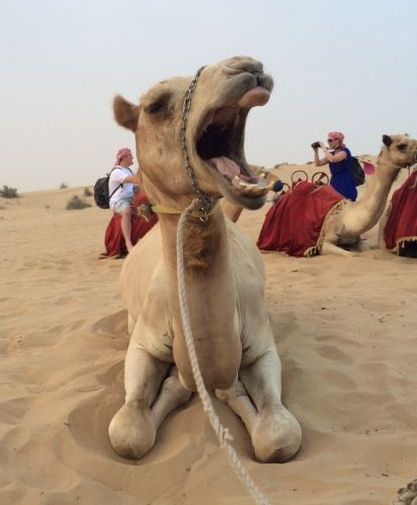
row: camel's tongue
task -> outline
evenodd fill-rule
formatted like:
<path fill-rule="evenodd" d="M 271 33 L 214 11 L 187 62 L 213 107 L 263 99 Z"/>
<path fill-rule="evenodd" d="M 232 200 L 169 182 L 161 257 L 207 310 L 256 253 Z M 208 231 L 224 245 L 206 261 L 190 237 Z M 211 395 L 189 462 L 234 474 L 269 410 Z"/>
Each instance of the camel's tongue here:
<path fill-rule="evenodd" d="M 231 159 L 225 156 L 212 158 L 208 161 L 215 167 L 218 172 L 231 181 L 233 185 L 241 189 L 247 190 L 251 188 L 255 188 L 261 192 L 264 192 L 266 185 L 265 181 L 256 177 L 242 174 L 238 165 Z"/>
<path fill-rule="evenodd" d="M 234 161 L 229 158 L 225 156 L 217 157 L 209 159 L 211 164 L 215 167 L 218 172 L 230 180 L 231 180 L 236 176 L 240 176 L 240 169 L 238 165 Z"/>

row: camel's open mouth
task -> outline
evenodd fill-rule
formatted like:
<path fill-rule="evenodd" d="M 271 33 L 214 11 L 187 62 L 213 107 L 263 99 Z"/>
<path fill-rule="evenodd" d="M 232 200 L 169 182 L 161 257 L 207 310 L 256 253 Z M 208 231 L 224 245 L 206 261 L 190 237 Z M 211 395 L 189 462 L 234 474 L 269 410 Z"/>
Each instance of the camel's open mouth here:
<path fill-rule="evenodd" d="M 197 154 L 209 169 L 219 184 L 219 188 L 224 196 L 238 204 L 250 208 L 258 208 L 263 205 L 268 191 L 265 180 L 255 175 L 248 166 L 244 154 L 243 144 L 246 118 L 250 108 L 257 105 L 263 105 L 269 100 L 270 92 L 265 88 L 258 85 L 248 91 L 234 104 L 225 105 L 207 113 L 198 129 L 196 146 Z"/>

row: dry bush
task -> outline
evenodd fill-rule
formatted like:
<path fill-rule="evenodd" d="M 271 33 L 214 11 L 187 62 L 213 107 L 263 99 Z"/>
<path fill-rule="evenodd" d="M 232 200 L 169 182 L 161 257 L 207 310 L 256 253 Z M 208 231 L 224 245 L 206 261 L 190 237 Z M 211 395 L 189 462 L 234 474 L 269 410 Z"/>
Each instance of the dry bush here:
<path fill-rule="evenodd" d="M 3 187 L 0 191 L 0 197 L 7 198 L 18 198 L 19 196 L 16 188 L 8 187 L 7 185 L 3 185 Z"/>
<path fill-rule="evenodd" d="M 74 210 L 83 209 L 89 207 L 91 207 L 91 204 L 90 204 L 76 195 L 73 195 L 66 205 L 66 210 Z"/>
<path fill-rule="evenodd" d="M 93 194 L 89 187 L 85 187 L 84 190 L 84 195 L 85 197 L 89 197 L 93 195 Z"/>

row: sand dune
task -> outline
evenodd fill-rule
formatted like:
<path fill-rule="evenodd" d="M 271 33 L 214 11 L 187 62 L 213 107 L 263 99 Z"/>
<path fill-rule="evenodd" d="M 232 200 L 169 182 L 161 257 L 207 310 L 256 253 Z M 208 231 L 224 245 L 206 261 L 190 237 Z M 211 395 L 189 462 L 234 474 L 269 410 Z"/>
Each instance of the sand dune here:
<path fill-rule="evenodd" d="M 72 194 L 82 194 L 82 189 L 72 189 L 27 193 L 17 200 L 0 200 L 0 228 L 2 239 L 0 317 L 0 505 L 65 505 L 70 504 L 113 505 L 248 505 L 254 503 L 234 475 L 217 443 L 197 397 L 163 423 L 155 448 L 140 462 L 125 461 L 112 451 L 107 436 L 108 421 L 123 401 L 123 362 L 128 341 L 126 313 L 120 299 L 118 281 L 122 260 L 98 260 L 109 213 L 96 207 L 66 212 L 65 205 Z M 376 228 L 366 235 L 368 250 L 353 259 L 331 256 L 303 259 L 274 254 L 263 254 L 267 273 L 267 302 L 283 366 L 284 401 L 301 422 L 304 435 L 302 449 L 293 461 L 285 464 L 259 464 L 253 460 L 248 436 L 239 420 L 223 405 L 215 401 L 220 417 L 234 434 L 234 444 L 254 480 L 274 505 L 390 505 L 398 489 L 417 474 L 417 429 L 416 260 L 392 256 L 376 248 Z M 266 209 L 244 213 L 238 225 L 256 240 Z M 295 166 L 282 166 L 277 172 L 285 181 Z"/>

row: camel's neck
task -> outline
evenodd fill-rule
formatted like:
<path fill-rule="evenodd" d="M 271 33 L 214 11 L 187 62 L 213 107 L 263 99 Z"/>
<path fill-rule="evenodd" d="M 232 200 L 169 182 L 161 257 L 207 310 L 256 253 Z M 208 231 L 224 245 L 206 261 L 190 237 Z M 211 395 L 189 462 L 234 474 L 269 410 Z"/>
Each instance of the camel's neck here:
<path fill-rule="evenodd" d="M 218 205 L 205 224 L 198 219 L 189 217 L 185 226 L 183 241 L 185 280 L 188 305 L 190 314 L 192 331 L 202 373 L 207 387 L 223 389 L 231 386 L 237 374 L 240 363 L 241 349 L 235 322 L 236 308 L 236 293 L 232 269 L 228 235 L 224 216 Z M 174 340 L 173 349 L 175 362 L 185 385 L 193 389 L 194 383 L 191 372 L 182 326 L 179 304 L 177 276 L 176 238 L 179 216 L 171 216 L 160 214 L 160 219 L 165 267 L 167 278 L 168 303 Z"/>
<path fill-rule="evenodd" d="M 374 176 L 370 179 L 360 200 L 353 203 L 346 209 L 344 218 L 345 232 L 350 235 L 358 236 L 373 227 L 378 221 L 385 207 L 389 192 L 394 181 L 400 169 L 392 166 L 390 162 L 385 160 L 384 153 L 381 153 L 378 158 L 376 170 Z"/>

